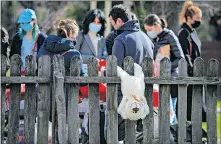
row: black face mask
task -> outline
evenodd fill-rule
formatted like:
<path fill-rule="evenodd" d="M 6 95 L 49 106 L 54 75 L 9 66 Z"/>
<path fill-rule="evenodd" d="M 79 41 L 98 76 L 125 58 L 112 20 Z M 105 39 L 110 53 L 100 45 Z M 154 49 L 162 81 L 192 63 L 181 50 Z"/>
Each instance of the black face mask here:
<path fill-rule="evenodd" d="M 200 26 L 201 22 L 202 21 L 196 21 L 192 24 L 191 24 L 193 28 L 196 28 Z"/>

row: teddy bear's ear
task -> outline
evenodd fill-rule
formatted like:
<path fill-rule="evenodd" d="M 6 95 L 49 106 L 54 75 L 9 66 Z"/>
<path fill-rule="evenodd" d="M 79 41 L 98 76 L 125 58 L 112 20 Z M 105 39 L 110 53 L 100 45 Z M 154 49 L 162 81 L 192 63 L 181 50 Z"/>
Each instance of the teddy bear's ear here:
<path fill-rule="evenodd" d="M 134 76 L 140 78 L 144 79 L 144 74 L 142 70 L 141 66 L 136 63 L 134 63 Z"/>

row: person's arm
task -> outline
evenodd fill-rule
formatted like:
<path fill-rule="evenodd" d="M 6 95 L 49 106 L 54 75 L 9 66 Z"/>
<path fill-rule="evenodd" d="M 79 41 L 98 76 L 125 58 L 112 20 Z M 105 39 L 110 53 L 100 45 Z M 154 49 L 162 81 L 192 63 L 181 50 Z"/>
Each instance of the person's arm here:
<path fill-rule="evenodd" d="M 12 55 L 17 54 L 17 44 L 19 40 L 19 37 L 17 33 L 13 38 L 13 40 L 11 46 L 10 53 L 9 57 L 14 56 Z"/>
<path fill-rule="evenodd" d="M 83 32 L 80 31 L 78 34 L 78 36 L 76 38 L 76 42 L 75 49 L 80 51 L 82 43 L 83 43 Z"/>
<path fill-rule="evenodd" d="M 123 62 L 124 58 L 125 49 L 123 44 L 120 40 L 116 39 L 114 43 L 113 48 L 112 55 L 116 56 L 117 60 L 117 62 L 118 66 L 122 67 L 123 66 Z"/>
<path fill-rule="evenodd" d="M 116 38 L 117 34 L 116 35 L 113 31 L 106 37 L 105 42 L 106 40 L 106 46 L 108 55 L 111 55 L 112 54 L 112 50 L 114 43 L 114 39 Z"/>
<path fill-rule="evenodd" d="M 194 67 L 193 66 L 190 55 L 189 50 L 189 39 L 188 41 L 189 34 L 187 30 L 183 29 L 179 34 L 178 36 L 179 42 L 180 42 L 183 53 L 187 62 L 190 67 Z"/>
<path fill-rule="evenodd" d="M 108 55 L 107 50 L 105 39 L 103 39 L 103 43 L 102 52 L 102 59 L 106 59 Z"/>
<path fill-rule="evenodd" d="M 172 33 L 169 38 L 169 41 L 171 49 L 171 56 L 172 60 L 171 58 L 172 62 L 171 65 L 171 69 L 174 69 L 178 67 L 179 61 L 181 58 L 184 58 L 184 55 L 180 44 L 178 38 L 174 35 L 176 34 L 172 35 Z"/>

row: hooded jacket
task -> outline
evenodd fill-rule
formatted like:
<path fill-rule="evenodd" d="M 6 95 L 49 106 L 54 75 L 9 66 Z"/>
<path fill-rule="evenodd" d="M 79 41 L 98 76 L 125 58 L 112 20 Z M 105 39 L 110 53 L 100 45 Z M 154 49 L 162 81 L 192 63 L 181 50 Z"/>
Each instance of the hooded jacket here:
<path fill-rule="evenodd" d="M 117 31 L 117 37 L 115 38 L 113 48 L 112 55 L 115 55 L 117 58 L 117 62 L 119 66 L 122 66 L 123 62 L 123 59 L 127 56 L 131 56 L 134 60 L 135 63 L 141 64 L 142 61 L 144 57 L 148 57 L 153 58 L 153 48 L 154 46 L 152 42 L 148 36 L 143 32 L 140 30 L 140 26 L 138 20 L 130 20 L 122 25 Z"/>
<path fill-rule="evenodd" d="M 48 55 L 52 58 L 55 54 L 59 54 L 63 55 L 64 59 L 65 67 L 66 72 L 65 70 L 66 75 L 69 75 L 70 71 L 70 61 L 73 56 L 78 56 L 82 59 L 81 55 L 79 51 L 74 49 L 76 44 L 76 42 L 71 39 L 67 38 L 63 38 L 55 35 L 51 35 L 47 37 L 44 42 L 40 49 L 39 48 L 38 56 L 47 55 Z M 81 75 L 84 75 L 85 73 L 82 68 L 81 71 Z"/>

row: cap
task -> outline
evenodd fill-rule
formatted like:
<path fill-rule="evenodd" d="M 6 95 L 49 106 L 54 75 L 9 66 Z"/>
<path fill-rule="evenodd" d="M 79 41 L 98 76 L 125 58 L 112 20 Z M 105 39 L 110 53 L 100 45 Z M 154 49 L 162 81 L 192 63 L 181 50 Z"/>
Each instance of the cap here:
<path fill-rule="evenodd" d="M 26 8 L 28 9 L 24 9 L 20 14 L 18 21 L 18 23 L 25 23 L 29 22 L 33 19 L 36 19 L 37 18 L 35 13 L 34 10 L 30 9 Z"/>

